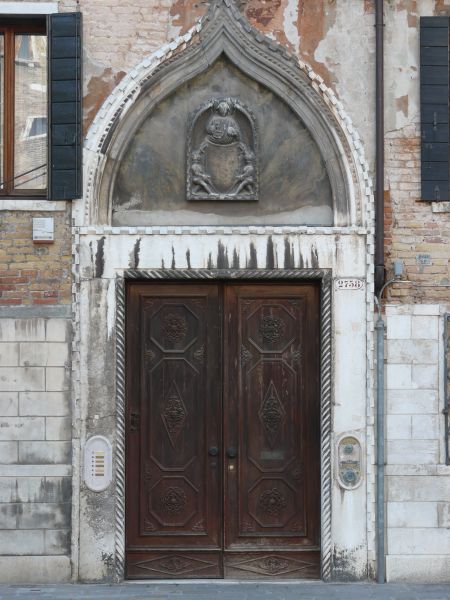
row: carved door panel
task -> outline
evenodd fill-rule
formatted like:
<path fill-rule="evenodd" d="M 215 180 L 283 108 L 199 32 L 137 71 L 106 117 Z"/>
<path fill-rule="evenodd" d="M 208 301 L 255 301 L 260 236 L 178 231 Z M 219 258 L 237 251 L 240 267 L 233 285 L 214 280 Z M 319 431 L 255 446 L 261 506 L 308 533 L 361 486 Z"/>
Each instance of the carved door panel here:
<path fill-rule="evenodd" d="M 127 291 L 126 576 L 134 579 L 231 577 L 236 578 L 307 578 L 319 576 L 320 555 L 319 350 L 319 289 L 316 285 L 154 284 L 130 284 Z"/>
<path fill-rule="evenodd" d="M 319 518 L 320 511 L 319 392 L 319 288 L 314 285 L 238 286 L 229 285 L 225 291 L 224 416 L 224 437 L 225 449 L 224 470 L 225 486 L 224 515 L 225 520 L 224 557 L 224 577 L 241 578 L 258 578 L 265 576 L 295 578 L 318 577 L 320 564 L 320 541 Z"/>
<path fill-rule="evenodd" d="M 220 311 L 217 286 L 135 284 L 128 287 L 127 304 L 127 436 L 126 489 L 126 574 L 127 578 L 222 577 L 221 547 L 221 510 L 222 498 L 219 448 L 221 443 L 221 385 L 221 346 Z"/>

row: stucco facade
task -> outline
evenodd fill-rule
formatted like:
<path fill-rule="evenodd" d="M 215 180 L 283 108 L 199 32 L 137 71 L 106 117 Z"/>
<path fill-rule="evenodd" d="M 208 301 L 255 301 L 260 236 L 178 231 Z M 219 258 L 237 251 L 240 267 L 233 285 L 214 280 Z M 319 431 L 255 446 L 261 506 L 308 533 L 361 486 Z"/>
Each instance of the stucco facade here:
<path fill-rule="evenodd" d="M 52 2 L 2 2 L 5 12 L 39 11 L 48 12 L 81 10 L 83 16 L 84 138 L 83 159 L 84 195 L 70 203 L 1 199 L 0 356 L 0 503 L 0 580 L 6 582 L 111 581 L 123 579 L 124 567 L 124 286 L 127 280 L 218 278 L 242 280 L 246 278 L 317 279 L 322 287 L 322 311 L 321 434 L 321 543 L 323 579 L 357 581 L 375 578 L 376 556 L 374 259 L 375 77 L 374 1 L 368 0 L 282 0 L 235 2 L 211 2 L 85 0 Z M 388 581 L 448 581 L 450 570 L 449 522 L 450 500 L 450 466 L 446 465 L 445 431 L 446 361 L 444 342 L 445 315 L 450 311 L 449 204 L 420 202 L 419 18 L 450 13 L 447 0 L 385 1 L 385 255 L 388 280 L 394 259 L 404 260 L 405 276 L 387 289 L 384 299 L 386 325 L 386 564 Z M 240 213 L 231 206 L 201 210 L 175 194 L 165 203 L 167 188 L 159 182 L 160 194 L 145 196 L 152 180 L 138 180 L 147 167 L 135 168 L 143 157 L 172 148 L 179 135 L 181 152 L 172 159 L 178 169 L 171 177 L 184 185 L 184 123 L 171 121 L 170 108 L 178 97 L 177 116 L 192 112 L 209 95 L 228 96 L 227 85 L 260 115 L 268 102 L 275 115 L 278 102 L 289 109 L 281 116 L 298 134 L 286 150 L 264 119 L 258 121 L 260 139 L 281 156 L 279 167 L 264 180 L 270 161 L 261 154 L 261 183 L 278 180 L 285 188 L 282 199 L 245 207 Z M 103 435 L 113 446 L 113 477 L 106 490 L 97 493 L 87 487 L 84 474 L 84 447 L 91 436 Z M 352 490 L 338 482 L 338 442 L 345 436 L 355 436 L 361 447 L 361 483 Z M 55 217 L 55 244 L 32 245 L 31 218 L 43 216 Z M 327 179 L 312 202 L 306 173 L 321 173 L 320 160 Z M 287 179 L 292 182 L 304 165 L 305 175 L 298 176 L 301 201 L 290 200 Z M 218 76 L 208 69 L 219 58 L 228 62 Z M 162 127 L 154 126 L 165 104 L 170 105 Z M 345 287 L 345 281 L 357 282 L 352 290 Z M 318 211 L 319 200 L 328 211 Z"/>

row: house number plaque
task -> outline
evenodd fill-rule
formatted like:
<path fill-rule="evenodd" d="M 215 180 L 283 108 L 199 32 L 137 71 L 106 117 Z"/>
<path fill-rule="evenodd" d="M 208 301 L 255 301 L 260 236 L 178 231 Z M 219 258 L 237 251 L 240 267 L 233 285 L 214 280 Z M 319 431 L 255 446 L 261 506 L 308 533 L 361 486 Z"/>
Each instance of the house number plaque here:
<path fill-rule="evenodd" d="M 359 290 L 364 288 L 364 281 L 360 279 L 356 278 L 340 278 L 335 280 L 335 290 Z"/>

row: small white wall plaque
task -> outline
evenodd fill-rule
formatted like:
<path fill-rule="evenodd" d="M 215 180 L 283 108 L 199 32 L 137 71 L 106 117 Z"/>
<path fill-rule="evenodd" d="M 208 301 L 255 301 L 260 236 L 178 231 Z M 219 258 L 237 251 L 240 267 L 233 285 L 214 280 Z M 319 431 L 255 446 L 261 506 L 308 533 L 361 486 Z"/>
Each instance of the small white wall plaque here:
<path fill-rule="evenodd" d="M 364 282 L 362 279 L 354 278 L 340 278 L 335 280 L 335 290 L 359 290 L 364 288 Z"/>
<path fill-rule="evenodd" d="M 93 491 L 98 492 L 104 491 L 110 485 L 112 477 L 112 448 L 110 443 L 104 436 L 93 436 L 86 442 L 84 456 L 84 474 L 85 482 L 88 488 Z"/>
<path fill-rule="evenodd" d="M 49 243 L 54 242 L 54 217 L 49 217 L 47 218 L 33 218 L 33 242 L 38 243 Z"/>

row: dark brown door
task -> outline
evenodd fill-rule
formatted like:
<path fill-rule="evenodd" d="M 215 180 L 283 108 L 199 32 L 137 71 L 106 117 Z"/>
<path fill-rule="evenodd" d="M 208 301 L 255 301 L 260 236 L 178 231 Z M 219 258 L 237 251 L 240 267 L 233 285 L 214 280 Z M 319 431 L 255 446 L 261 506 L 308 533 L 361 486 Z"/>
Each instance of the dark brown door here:
<path fill-rule="evenodd" d="M 221 526 L 222 498 L 219 448 L 221 444 L 221 340 L 221 320 L 217 286 L 165 285 L 129 285 L 127 311 L 127 362 L 128 416 L 126 476 L 126 573 L 129 578 L 220 577 L 222 573 L 222 535 Z"/>
<path fill-rule="evenodd" d="M 320 570 L 319 335 L 319 289 L 316 285 L 154 284 L 130 284 L 127 299 L 127 379 L 126 576 L 130 578 L 205 578 L 218 577 L 247 578 L 318 578 Z"/>

